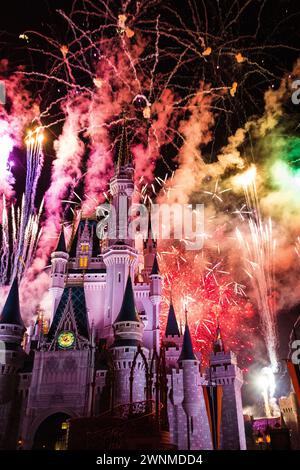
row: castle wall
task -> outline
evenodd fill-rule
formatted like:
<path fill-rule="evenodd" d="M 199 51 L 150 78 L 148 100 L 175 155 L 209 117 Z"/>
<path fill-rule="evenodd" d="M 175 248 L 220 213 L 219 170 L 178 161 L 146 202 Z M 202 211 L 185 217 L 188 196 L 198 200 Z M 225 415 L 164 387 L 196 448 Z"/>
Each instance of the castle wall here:
<path fill-rule="evenodd" d="M 114 361 L 115 367 L 115 375 L 116 379 L 115 384 L 115 399 L 114 401 L 115 405 L 130 403 L 130 373 L 133 361 L 137 351 L 136 347 L 125 347 L 123 348 L 113 348 Z M 132 393 L 133 391 L 132 402 L 143 401 L 146 399 L 146 383 L 145 366 L 141 356 L 139 355 L 136 361 L 136 365 L 134 371 Z"/>
<path fill-rule="evenodd" d="M 279 405 L 280 409 L 284 422 L 285 426 L 291 430 L 291 446 L 293 450 L 300 450 L 300 408 L 297 402 L 296 394 L 292 392 L 286 397 L 281 397 L 279 400 Z"/>
<path fill-rule="evenodd" d="M 24 443 L 24 448 L 31 448 L 33 441 L 35 432 L 39 424 L 47 417 L 57 412 L 64 412 L 72 416 L 83 416 L 88 414 L 89 410 L 92 376 L 92 371 L 90 367 L 91 362 L 91 352 L 87 349 L 86 350 L 58 351 L 36 351 L 32 376 L 31 386 L 29 390 L 28 400 L 26 413 L 21 432 Z"/>
<path fill-rule="evenodd" d="M 241 393 L 241 389 L 243 382 L 242 372 L 236 364 L 236 358 L 234 354 L 230 352 L 226 353 L 219 352 L 215 354 L 212 354 L 210 359 L 211 367 L 209 372 L 210 380 L 214 383 L 222 385 L 223 396 L 222 397 L 222 410 L 221 433 L 221 448 L 231 450 L 246 450 L 246 442 Z"/>
<path fill-rule="evenodd" d="M 168 404 L 168 415 L 171 439 L 173 443 L 177 445 L 179 450 L 188 450 L 188 442 L 191 450 L 200 450 L 198 449 L 208 450 L 212 450 L 212 442 L 202 389 L 202 380 L 199 372 L 197 376 L 195 371 L 195 381 L 191 380 L 188 388 L 184 387 L 184 372 L 181 368 L 176 370 L 172 369 L 172 373 L 168 375 L 168 383 L 170 390 Z M 197 395 L 197 409 L 193 412 L 193 416 L 187 412 L 187 408 L 184 403 L 195 399 L 195 392 Z"/>

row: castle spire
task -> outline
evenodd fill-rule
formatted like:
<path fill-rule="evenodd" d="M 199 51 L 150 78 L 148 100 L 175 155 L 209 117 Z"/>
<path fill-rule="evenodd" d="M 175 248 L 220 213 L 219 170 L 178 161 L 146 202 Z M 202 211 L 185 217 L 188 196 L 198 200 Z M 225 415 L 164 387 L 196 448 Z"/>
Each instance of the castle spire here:
<path fill-rule="evenodd" d="M 121 168 L 131 164 L 131 155 L 128 144 L 127 128 L 126 117 L 124 116 L 122 131 L 119 147 L 118 153 L 117 168 L 119 172 Z"/>
<path fill-rule="evenodd" d="M 214 353 L 221 352 L 225 352 L 222 338 L 221 334 L 220 323 L 219 325 L 219 320 L 217 317 L 217 325 L 215 339 L 213 343 L 213 351 Z"/>
<path fill-rule="evenodd" d="M 183 343 L 181 353 L 179 358 L 178 361 L 179 362 L 187 360 L 192 360 L 197 361 L 197 359 L 195 355 L 193 350 L 193 346 L 189 328 L 188 323 L 186 322 L 184 334 L 183 339 Z"/>
<path fill-rule="evenodd" d="M 170 300 L 170 305 L 168 315 L 167 323 L 165 332 L 165 336 L 180 336 L 180 334 L 177 321 L 173 304 L 172 300 L 172 296 Z"/>
<path fill-rule="evenodd" d="M 157 255 L 155 253 L 155 255 L 152 268 L 150 276 L 151 275 L 159 275 L 160 273 L 157 259 Z"/>
<path fill-rule="evenodd" d="M 62 227 L 58 242 L 57 246 L 55 251 L 58 252 L 62 252 L 67 253 L 66 244 L 65 240 L 64 231 L 63 227 Z"/>
<path fill-rule="evenodd" d="M 0 324 L 9 324 L 21 326 L 25 328 L 20 312 L 19 295 L 18 282 L 17 275 L 12 284 L 8 295 L 3 309 L 0 318 Z"/>
<path fill-rule="evenodd" d="M 127 281 L 122 304 L 119 314 L 115 321 L 115 323 L 130 321 L 131 322 L 140 322 L 140 320 L 137 312 L 135 307 L 134 296 L 131 278 L 129 274 Z"/>

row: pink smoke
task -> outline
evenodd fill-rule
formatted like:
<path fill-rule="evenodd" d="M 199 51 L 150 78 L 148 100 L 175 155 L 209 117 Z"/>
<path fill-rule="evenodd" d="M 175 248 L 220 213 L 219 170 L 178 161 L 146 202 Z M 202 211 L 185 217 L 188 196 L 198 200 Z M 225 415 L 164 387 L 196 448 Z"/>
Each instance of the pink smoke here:
<path fill-rule="evenodd" d="M 66 117 L 62 133 L 54 145 L 56 153 L 56 158 L 53 164 L 51 180 L 50 186 L 45 195 L 45 219 L 42 229 L 42 234 L 38 246 L 35 259 L 26 274 L 24 282 L 27 287 L 22 292 L 22 296 L 21 300 L 24 306 L 24 312 L 26 316 L 31 316 L 39 304 L 49 286 L 49 276 L 44 270 L 49 260 L 51 252 L 55 249 L 61 225 L 63 214 L 63 204 L 62 200 L 69 194 L 82 176 L 81 169 L 81 161 L 84 151 L 84 145 L 79 136 L 79 133 L 85 123 L 81 120 L 86 113 L 86 100 L 82 98 L 66 105 L 65 109 Z"/>
<path fill-rule="evenodd" d="M 0 104 L 0 213 L 2 213 L 2 201 L 4 196 L 9 203 L 14 196 L 14 179 L 7 162 L 14 147 L 23 147 L 23 143 L 25 135 L 25 129 L 29 123 L 38 118 L 39 114 L 39 106 L 37 101 L 32 98 L 26 87 L 26 82 L 22 73 L 22 68 L 17 72 L 8 74 L 8 60 L 0 60 L 0 78 L 1 82 L 5 88 L 6 104 Z"/>

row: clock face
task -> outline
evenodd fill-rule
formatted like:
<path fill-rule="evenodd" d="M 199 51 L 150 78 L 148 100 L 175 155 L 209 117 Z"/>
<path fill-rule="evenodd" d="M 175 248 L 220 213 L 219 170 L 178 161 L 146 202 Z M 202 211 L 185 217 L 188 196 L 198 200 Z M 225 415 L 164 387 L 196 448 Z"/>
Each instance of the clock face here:
<path fill-rule="evenodd" d="M 71 331 L 63 331 L 59 334 L 58 339 L 58 344 L 60 348 L 65 349 L 71 348 L 74 344 L 75 340 L 75 336 L 73 332 Z"/>

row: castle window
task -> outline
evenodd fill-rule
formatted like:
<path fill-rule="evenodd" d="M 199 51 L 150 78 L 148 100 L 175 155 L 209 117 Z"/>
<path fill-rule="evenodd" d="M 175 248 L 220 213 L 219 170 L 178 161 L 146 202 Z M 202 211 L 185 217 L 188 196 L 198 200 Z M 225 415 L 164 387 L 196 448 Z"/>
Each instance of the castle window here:
<path fill-rule="evenodd" d="M 121 280 L 121 274 L 119 271 L 118 276 L 118 281 L 120 284 Z"/>
<path fill-rule="evenodd" d="M 88 264 L 88 257 L 80 257 L 79 262 L 80 269 L 81 268 L 87 268 Z"/>
<path fill-rule="evenodd" d="M 89 250 L 89 245 L 85 243 L 86 244 L 81 244 L 81 252 L 83 253 L 87 253 Z"/>
<path fill-rule="evenodd" d="M 125 352 L 129 352 L 129 348 L 125 348 Z"/>

